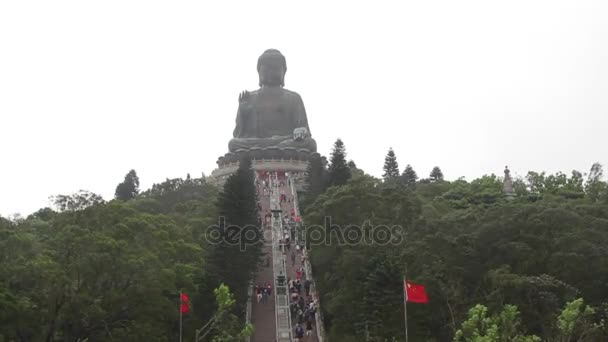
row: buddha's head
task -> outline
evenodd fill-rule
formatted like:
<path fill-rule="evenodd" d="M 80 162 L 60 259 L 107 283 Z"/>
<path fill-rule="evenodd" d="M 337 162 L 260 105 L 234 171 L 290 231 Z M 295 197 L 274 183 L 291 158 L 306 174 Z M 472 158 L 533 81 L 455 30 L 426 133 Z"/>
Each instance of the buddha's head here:
<path fill-rule="evenodd" d="M 287 69 L 285 57 L 281 53 L 281 52 L 275 49 L 268 49 L 258 59 L 257 69 L 259 76 L 259 86 L 284 86 L 284 77 Z"/>

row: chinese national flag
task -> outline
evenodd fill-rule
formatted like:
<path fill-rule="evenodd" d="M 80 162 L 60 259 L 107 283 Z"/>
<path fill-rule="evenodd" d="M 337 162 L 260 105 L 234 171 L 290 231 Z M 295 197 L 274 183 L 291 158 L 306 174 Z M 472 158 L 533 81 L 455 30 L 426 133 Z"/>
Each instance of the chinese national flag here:
<path fill-rule="evenodd" d="M 424 285 L 415 284 L 406 280 L 404 285 L 406 294 L 406 301 L 416 303 L 428 303 L 428 299 Z"/>
<path fill-rule="evenodd" d="M 184 313 L 188 313 L 190 309 L 189 306 L 190 302 L 188 296 L 184 293 L 182 293 L 181 296 L 181 312 Z"/>

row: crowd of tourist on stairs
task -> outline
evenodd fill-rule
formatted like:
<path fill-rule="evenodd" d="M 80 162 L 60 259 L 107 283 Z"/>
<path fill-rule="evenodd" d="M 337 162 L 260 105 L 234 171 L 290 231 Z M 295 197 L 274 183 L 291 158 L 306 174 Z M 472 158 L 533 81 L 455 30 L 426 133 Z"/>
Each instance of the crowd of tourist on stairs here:
<path fill-rule="evenodd" d="M 312 337 L 318 301 L 314 300 L 311 291 L 311 281 L 307 278 L 305 268 L 306 257 L 304 249 L 304 244 L 302 239 L 297 238 L 298 230 L 301 220 L 300 216 L 296 212 L 294 197 L 291 192 L 292 179 L 283 173 L 277 173 L 272 177 L 278 181 L 278 187 L 273 190 L 270 186 L 270 174 L 266 172 L 258 172 L 256 179 L 256 186 L 259 198 L 268 198 L 274 190 L 279 192 L 281 212 L 285 213 L 282 218 L 283 235 L 280 243 L 284 256 L 288 254 L 291 262 L 286 265 L 289 276 L 287 280 L 290 294 L 290 308 L 296 341 L 302 341 L 305 335 Z M 272 286 L 268 284 L 258 284 L 255 288 L 258 303 L 267 303 L 272 293 Z M 258 210 L 265 215 L 261 224 L 270 225 L 272 217 L 269 203 L 258 202 Z M 293 242 L 295 246 L 293 250 L 291 246 Z M 268 258 L 265 266 L 269 266 Z"/>
<path fill-rule="evenodd" d="M 297 267 L 295 279 L 288 278 L 288 283 L 290 294 L 290 308 L 292 320 L 296 322 L 295 331 L 296 338 L 304 338 L 304 329 L 303 325 L 305 324 L 306 328 L 306 335 L 309 336 L 312 334 L 315 317 L 317 311 L 316 302 L 311 295 L 311 282 L 306 276 L 304 267 L 303 267 L 305 258 L 302 258 L 302 265 Z M 295 266 L 295 252 L 292 251 L 292 266 Z"/>

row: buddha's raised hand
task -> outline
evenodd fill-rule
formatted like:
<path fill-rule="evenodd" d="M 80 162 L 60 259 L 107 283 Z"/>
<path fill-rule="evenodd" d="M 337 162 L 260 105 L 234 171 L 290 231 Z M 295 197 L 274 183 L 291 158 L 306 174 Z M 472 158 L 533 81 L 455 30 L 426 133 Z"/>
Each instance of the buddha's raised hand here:
<path fill-rule="evenodd" d="M 248 91 L 244 91 L 239 94 L 239 103 L 244 103 L 248 101 L 250 97 L 250 93 Z"/>

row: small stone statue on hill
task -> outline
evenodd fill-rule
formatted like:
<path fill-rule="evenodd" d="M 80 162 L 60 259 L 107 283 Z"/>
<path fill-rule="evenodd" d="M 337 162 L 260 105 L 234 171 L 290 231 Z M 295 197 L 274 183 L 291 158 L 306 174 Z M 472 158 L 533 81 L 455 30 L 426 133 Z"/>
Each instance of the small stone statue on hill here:
<path fill-rule="evenodd" d="M 510 175 L 510 171 L 507 166 L 505 166 L 504 175 L 503 192 L 504 192 L 508 199 L 513 199 L 512 198 L 515 194 L 513 188 L 513 184 L 512 179 Z"/>

